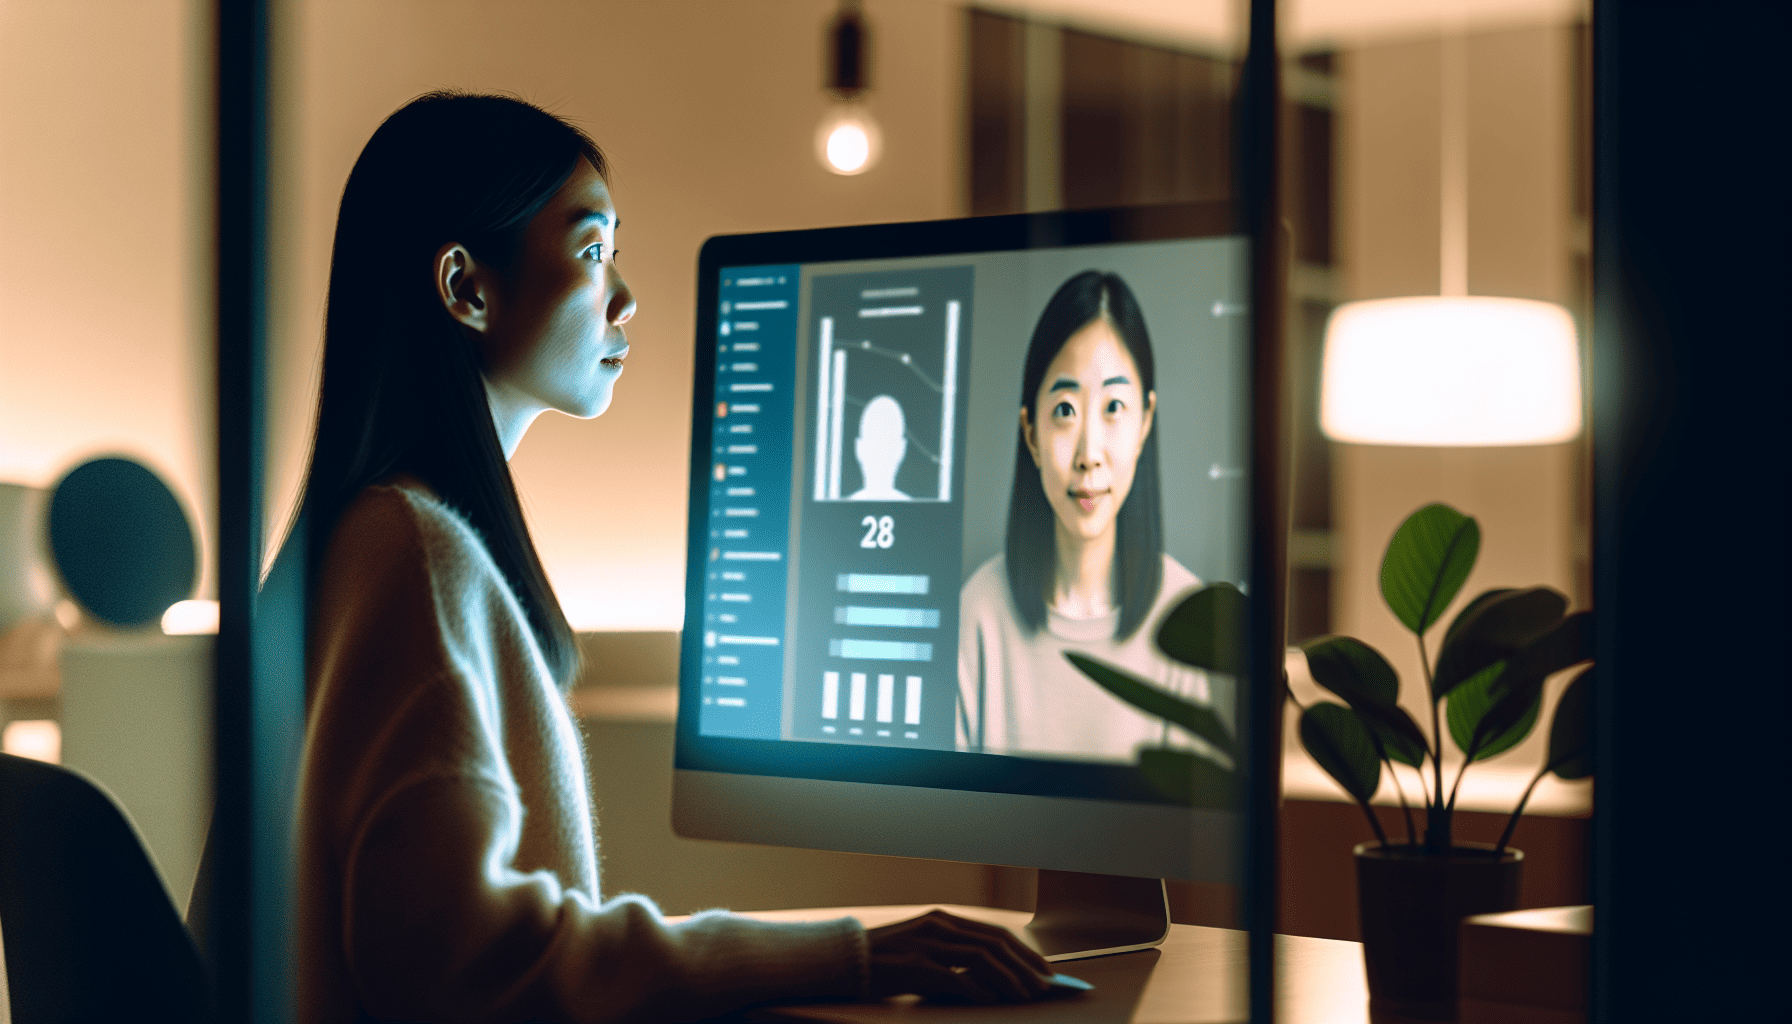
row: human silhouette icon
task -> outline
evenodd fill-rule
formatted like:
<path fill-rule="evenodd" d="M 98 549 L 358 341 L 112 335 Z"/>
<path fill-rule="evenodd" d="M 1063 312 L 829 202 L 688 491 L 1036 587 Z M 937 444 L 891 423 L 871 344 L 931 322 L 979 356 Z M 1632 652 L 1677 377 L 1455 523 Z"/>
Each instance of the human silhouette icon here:
<path fill-rule="evenodd" d="M 873 500 L 906 501 L 910 497 L 896 488 L 895 479 L 906 453 L 905 419 L 900 404 L 892 397 L 880 395 L 869 401 L 861 414 L 855 452 L 861 471 L 863 486 L 850 496 L 848 500 Z"/>

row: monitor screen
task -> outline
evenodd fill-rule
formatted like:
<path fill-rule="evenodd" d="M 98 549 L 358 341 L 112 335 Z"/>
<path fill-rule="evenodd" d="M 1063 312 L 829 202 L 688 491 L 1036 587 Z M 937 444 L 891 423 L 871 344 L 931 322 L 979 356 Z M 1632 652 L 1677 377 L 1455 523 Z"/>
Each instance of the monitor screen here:
<path fill-rule="evenodd" d="M 1171 871 L 1135 864 L 1129 873 L 1229 878 L 1231 795 L 1186 807 L 1138 769 L 1142 752 L 1168 747 L 1234 771 L 1228 752 L 1115 696 L 1073 666 L 1065 652 L 1082 653 L 1210 710 L 1236 735 L 1237 681 L 1168 659 L 1154 640 L 1162 618 L 1186 596 L 1218 580 L 1248 588 L 1249 332 L 1244 310 L 1247 244 L 1212 206 L 989 219 L 713 238 L 701 257 L 691 517 L 678 750 L 681 831 L 750 839 L 715 823 L 717 800 L 789 802 L 773 793 L 808 793 L 816 802 L 772 841 L 962 859 L 965 850 L 830 834 L 828 818 L 853 819 L 841 802 L 894 799 L 912 814 L 1002 810 L 1004 797 L 1068 800 L 1161 823 L 1166 859 L 1211 861 Z M 732 795 L 703 802 L 683 792 L 701 778 Z M 1026 864 L 985 844 L 975 859 Z"/>

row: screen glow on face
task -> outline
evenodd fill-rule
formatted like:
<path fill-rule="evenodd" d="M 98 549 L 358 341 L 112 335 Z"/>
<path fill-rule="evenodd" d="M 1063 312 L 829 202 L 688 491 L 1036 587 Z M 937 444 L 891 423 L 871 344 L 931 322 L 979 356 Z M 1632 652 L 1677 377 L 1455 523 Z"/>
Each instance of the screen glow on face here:
<path fill-rule="evenodd" d="M 503 395 L 514 396 L 515 401 L 586 418 L 601 414 L 608 406 L 629 349 L 624 328 L 635 312 L 635 301 L 616 264 L 618 215 L 605 182 L 588 163 L 581 160 L 565 185 L 534 218 L 525 231 L 520 262 L 498 303 L 494 327 L 483 343 L 487 380 Z"/>

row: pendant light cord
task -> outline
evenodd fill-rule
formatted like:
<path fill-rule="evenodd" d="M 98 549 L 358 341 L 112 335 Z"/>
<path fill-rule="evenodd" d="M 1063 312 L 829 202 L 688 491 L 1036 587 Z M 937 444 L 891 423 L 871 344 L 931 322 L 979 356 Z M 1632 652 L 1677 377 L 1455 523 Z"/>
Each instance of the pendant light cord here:
<path fill-rule="evenodd" d="M 1447 297 L 1468 296 L 1468 86 L 1466 40 L 1466 27 L 1459 2 L 1447 3 L 1442 25 L 1440 55 L 1440 295 Z"/>

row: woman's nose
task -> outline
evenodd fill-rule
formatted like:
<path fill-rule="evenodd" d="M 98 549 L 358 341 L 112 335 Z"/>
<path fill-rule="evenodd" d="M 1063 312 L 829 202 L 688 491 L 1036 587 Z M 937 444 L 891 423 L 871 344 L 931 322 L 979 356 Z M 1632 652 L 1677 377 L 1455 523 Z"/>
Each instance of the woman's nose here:
<path fill-rule="evenodd" d="M 1076 468 L 1080 471 L 1087 471 L 1103 464 L 1104 438 L 1103 432 L 1104 428 L 1099 418 L 1092 417 L 1085 420 L 1079 436 L 1076 452 Z"/>
<path fill-rule="evenodd" d="M 630 320 L 636 311 L 636 302 L 632 292 L 618 271 L 614 277 L 614 284 L 610 291 L 606 316 L 609 322 L 619 326 Z"/>

